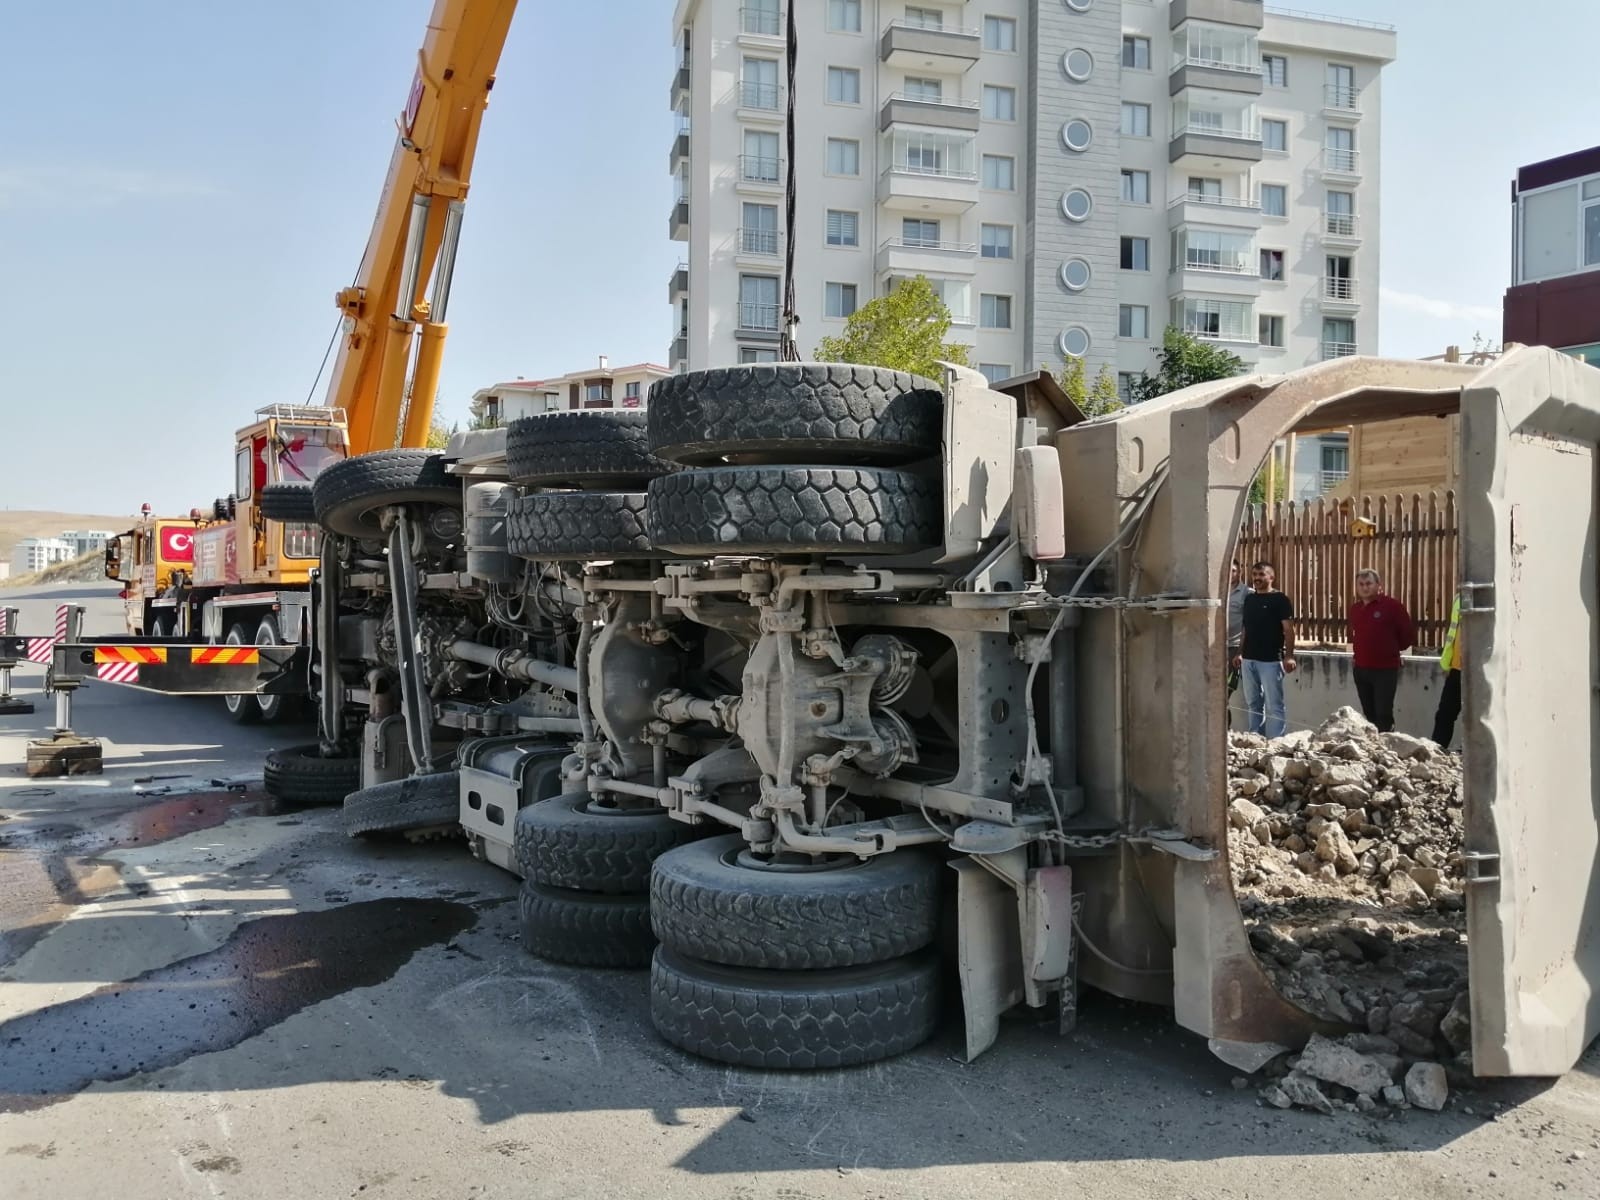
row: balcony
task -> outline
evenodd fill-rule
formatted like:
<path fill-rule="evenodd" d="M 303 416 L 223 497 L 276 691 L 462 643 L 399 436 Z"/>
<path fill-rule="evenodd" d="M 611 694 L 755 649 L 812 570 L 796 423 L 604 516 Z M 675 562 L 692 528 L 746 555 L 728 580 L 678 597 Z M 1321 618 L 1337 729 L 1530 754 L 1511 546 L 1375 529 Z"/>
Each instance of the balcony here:
<path fill-rule="evenodd" d="M 778 341 L 780 336 L 780 306 L 774 303 L 740 302 L 738 306 L 736 336 L 748 340 Z"/>
<path fill-rule="evenodd" d="M 782 107 L 782 89 L 779 84 L 742 80 L 736 86 L 736 99 L 741 119 L 768 120 L 781 120 L 783 116 Z"/>
<path fill-rule="evenodd" d="M 875 257 L 877 273 L 901 277 L 952 275 L 973 275 L 976 270 L 978 248 L 976 244 L 919 238 L 888 238 L 880 246 Z"/>
<path fill-rule="evenodd" d="M 1251 250 L 1251 260 L 1222 258 L 1191 254 L 1173 264 L 1170 273 L 1169 294 L 1176 296 L 1191 296 L 1198 293 L 1208 297 L 1223 297 L 1236 300 L 1251 300 L 1259 296 L 1261 281 L 1258 264 Z"/>
<path fill-rule="evenodd" d="M 740 189 L 768 193 L 781 189 L 784 173 L 782 160 L 776 157 L 741 155 L 738 162 L 737 185 Z"/>
<path fill-rule="evenodd" d="M 894 93 L 883 104 L 880 114 L 880 130 L 885 130 L 895 123 L 908 123 L 920 126 L 976 133 L 979 127 L 979 103 L 975 101 L 947 98 L 932 100 L 902 93 Z"/>
<path fill-rule="evenodd" d="M 688 292 L 689 288 L 689 277 L 687 264 L 681 261 L 669 278 L 669 303 L 675 303 L 680 296 Z"/>
<path fill-rule="evenodd" d="M 1356 215 L 1349 213 L 1324 212 L 1323 217 L 1323 240 L 1328 243 L 1341 244 L 1356 244 L 1360 242 Z"/>
<path fill-rule="evenodd" d="M 691 84 L 691 73 L 690 66 L 686 63 L 681 63 L 674 75 L 670 93 L 670 107 L 675 109 L 679 108 L 689 95 Z"/>
<path fill-rule="evenodd" d="M 741 227 L 738 231 L 737 252 L 740 257 L 775 258 L 780 252 L 780 235 L 776 229 Z"/>
<path fill-rule="evenodd" d="M 681 332 L 671 344 L 669 351 L 669 361 L 675 364 L 686 361 L 688 357 L 688 341 L 686 332 Z"/>
<path fill-rule="evenodd" d="M 676 201 L 669 216 L 669 239 L 676 241 L 687 241 L 689 229 L 690 212 L 688 198 L 684 197 Z"/>
<path fill-rule="evenodd" d="M 1248 198 L 1214 196 L 1197 193 L 1187 193 L 1172 200 L 1168 205 L 1169 229 L 1187 225 L 1201 225 L 1253 231 L 1262 227 L 1262 212 L 1258 203 Z"/>
<path fill-rule="evenodd" d="M 1261 0 L 1171 0 L 1169 11 L 1169 28 L 1176 29 L 1187 20 L 1194 20 L 1239 26 L 1257 30 L 1262 29 L 1264 24 L 1264 7 Z"/>
<path fill-rule="evenodd" d="M 1344 179 L 1360 179 L 1359 155 L 1356 150 L 1331 147 L 1324 147 L 1322 154 L 1321 170 L 1324 177 Z"/>
<path fill-rule="evenodd" d="M 1198 341 L 1239 352 L 1246 349 L 1253 354 L 1261 348 L 1255 331 L 1236 329 L 1225 329 L 1209 325 L 1186 325 L 1181 327 L 1186 335 Z"/>
<path fill-rule="evenodd" d="M 1331 119 L 1357 120 L 1361 115 L 1359 100 L 1359 89 L 1342 85 L 1328 84 L 1324 86 L 1324 115 Z"/>
<path fill-rule="evenodd" d="M 680 131 L 674 138 L 669 155 L 669 173 L 676 173 L 681 163 L 689 157 L 690 151 L 690 139 L 687 131 Z"/>
<path fill-rule="evenodd" d="M 1236 45 L 1218 45 L 1197 39 L 1186 46 L 1176 44 L 1183 34 L 1175 34 L 1175 53 L 1169 76 L 1169 94 L 1174 96 L 1186 88 L 1196 88 L 1260 96 L 1264 87 L 1260 56 L 1253 35 Z"/>
<path fill-rule="evenodd" d="M 880 40 L 880 59 L 888 66 L 907 70 L 930 71 L 937 73 L 963 73 L 979 60 L 982 51 L 980 30 L 963 28 L 931 28 L 910 24 L 902 20 L 895 20 L 885 29 Z"/>
<path fill-rule="evenodd" d="M 1324 361 L 1356 355 L 1358 351 L 1357 344 L 1349 342 L 1322 341 L 1321 346 L 1321 359 Z"/>
<path fill-rule="evenodd" d="M 1355 311 L 1360 307 L 1356 280 L 1346 276 L 1324 276 L 1322 283 L 1322 308 L 1332 311 Z"/>
<path fill-rule="evenodd" d="M 877 193 L 878 203 L 890 209 L 915 213 L 959 214 L 972 208 L 979 200 L 979 183 L 977 172 L 954 169 L 932 169 L 905 162 L 895 162 L 881 173 Z"/>
<path fill-rule="evenodd" d="M 783 13 L 777 9 L 757 7 L 743 7 L 740 11 L 740 32 L 743 37 L 762 44 L 783 40 L 785 36 L 785 26 Z"/>
<path fill-rule="evenodd" d="M 1201 123 L 1175 123 L 1173 135 L 1169 143 L 1169 163 L 1183 171 L 1227 170 L 1241 163 L 1256 163 L 1262 161 L 1263 151 L 1259 127 L 1253 122 L 1232 127 Z"/>

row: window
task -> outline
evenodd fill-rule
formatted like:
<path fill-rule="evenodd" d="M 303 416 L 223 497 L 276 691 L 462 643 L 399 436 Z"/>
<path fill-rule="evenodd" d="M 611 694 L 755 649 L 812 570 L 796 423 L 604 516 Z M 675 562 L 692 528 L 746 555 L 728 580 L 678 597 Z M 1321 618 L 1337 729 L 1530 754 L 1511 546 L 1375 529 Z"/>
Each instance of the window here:
<path fill-rule="evenodd" d="M 1260 57 L 1264 81 L 1267 86 L 1283 88 L 1287 87 L 1288 61 L 1286 56 L 1265 54 Z"/>
<path fill-rule="evenodd" d="M 1320 477 L 1321 490 L 1325 492 L 1345 481 L 1349 474 L 1349 450 L 1348 435 L 1324 434 L 1319 437 Z"/>
<path fill-rule="evenodd" d="M 1249 233 L 1199 229 L 1183 229 L 1173 233 L 1172 246 L 1174 264 L 1181 263 L 1184 269 L 1246 274 L 1255 264 Z"/>
<path fill-rule="evenodd" d="M 1210 201 L 1219 201 L 1222 197 L 1222 184 L 1220 179 L 1203 177 L 1189 177 L 1187 183 L 1187 195 L 1191 199 L 1203 202 Z"/>
<path fill-rule="evenodd" d="M 1124 36 L 1122 40 L 1122 57 L 1121 64 L 1125 69 L 1149 70 L 1151 65 L 1150 56 L 1151 44 L 1148 38 L 1132 36 Z"/>
<path fill-rule="evenodd" d="M 1280 315 L 1261 315 L 1258 319 L 1258 344 L 1265 347 L 1272 347 L 1281 348 L 1284 344 L 1284 317 Z"/>
<path fill-rule="evenodd" d="M 985 84 L 983 88 L 982 96 L 983 114 L 986 119 L 1001 121 L 1014 121 L 1016 117 L 1016 89 Z"/>
<path fill-rule="evenodd" d="M 828 210 L 826 218 L 826 244 L 831 246 L 848 247 L 855 247 L 859 245 L 859 216 L 858 212 L 839 210 Z"/>
<path fill-rule="evenodd" d="M 1011 377 L 1012 371 L 1010 364 L 987 363 L 980 363 L 978 369 L 991 386 Z"/>
<path fill-rule="evenodd" d="M 745 0 L 741 11 L 742 21 L 741 28 L 744 33 L 774 37 L 780 35 L 783 27 L 781 19 L 779 0 Z"/>
<path fill-rule="evenodd" d="M 1146 204 L 1150 203 L 1150 175 L 1149 171 L 1123 169 L 1121 173 L 1122 193 L 1122 200 L 1129 203 Z"/>
<path fill-rule="evenodd" d="M 778 361 L 778 352 L 774 349 L 750 347 L 739 347 L 738 360 L 739 364 L 774 363 Z"/>
<path fill-rule="evenodd" d="M 1142 339 L 1148 338 L 1148 307 L 1140 305 L 1119 305 L 1119 337 Z"/>
<path fill-rule="evenodd" d="M 1261 280 L 1280 282 L 1284 280 L 1285 258 L 1283 249 L 1261 249 L 1259 256 L 1260 267 L 1259 271 Z"/>
<path fill-rule="evenodd" d="M 767 110 L 776 110 L 779 106 L 778 64 L 777 60 L 745 57 L 742 64 L 740 84 L 740 105 L 747 108 Z"/>
<path fill-rule="evenodd" d="M 860 104 L 860 72 L 855 69 L 829 66 L 827 70 L 827 98 L 829 102 L 847 104 Z"/>
<path fill-rule="evenodd" d="M 1016 36 L 1016 21 L 1010 18 L 991 16 L 985 16 L 983 27 L 983 49 L 997 52 L 1014 53 L 1017 47 Z"/>
<path fill-rule="evenodd" d="M 752 275 L 740 275 L 740 297 L 739 328 L 776 332 L 779 327 L 779 280 L 774 276 Z"/>
<path fill-rule="evenodd" d="M 598 383 L 586 385 L 584 407 L 610 407 L 612 396 L 610 384 Z"/>
<path fill-rule="evenodd" d="M 1329 170 L 1353 173 L 1356 169 L 1355 130 L 1341 127 L 1329 127 L 1325 134 L 1325 165 Z"/>
<path fill-rule="evenodd" d="M 983 224 L 980 231 L 981 247 L 981 257 L 992 259 L 1013 259 L 1013 245 L 1014 231 L 1011 225 Z"/>
<path fill-rule="evenodd" d="M 1356 353 L 1354 320 L 1340 318 L 1324 318 L 1322 326 L 1322 358 L 1326 359 L 1352 355 Z"/>
<path fill-rule="evenodd" d="M 1125 404 L 1130 404 L 1134 402 L 1134 389 L 1142 373 L 1130 372 L 1117 372 L 1117 389 L 1119 399 Z"/>
<path fill-rule="evenodd" d="M 1262 184 L 1260 192 L 1260 206 L 1264 215 L 1282 217 L 1287 215 L 1287 189 L 1285 185 L 1275 184 Z"/>
<path fill-rule="evenodd" d="M 1121 106 L 1121 132 L 1124 136 L 1147 137 L 1151 136 L 1151 106 L 1143 103 L 1123 102 Z"/>
<path fill-rule="evenodd" d="M 897 125 L 885 132 L 882 139 L 880 161 L 887 160 L 892 170 L 910 173 L 943 175 L 972 179 L 977 175 L 972 169 L 976 140 L 969 134 L 957 134 Z"/>
<path fill-rule="evenodd" d="M 778 234 L 777 230 L 778 212 L 776 205 L 750 203 L 742 204 L 742 221 L 740 233 L 740 252 L 748 254 L 776 255 L 778 251 Z"/>
<path fill-rule="evenodd" d="M 990 155 L 982 155 L 982 186 L 987 190 L 1015 191 L 1015 161 L 1013 157 Z"/>
<path fill-rule="evenodd" d="M 905 23 L 910 26 L 927 29 L 943 29 L 943 11 L 939 9 L 921 7 L 907 6 L 905 13 Z"/>
<path fill-rule="evenodd" d="M 826 165 L 827 173 L 831 175 L 852 176 L 859 175 L 859 143 L 854 140 L 829 138 L 827 142 Z"/>
<path fill-rule="evenodd" d="M 641 383 L 636 381 L 625 384 L 623 406 L 633 408 L 639 407 L 641 396 Z"/>
<path fill-rule="evenodd" d="M 747 181 L 766 183 L 778 183 L 780 173 L 778 133 L 774 132 L 746 130 L 743 135 L 744 153 L 741 165 L 741 178 Z"/>
<path fill-rule="evenodd" d="M 940 222 L 936 220 L 916 218 L 902 218 L 902 241 L 904 245 L 914 247 L 926 247 L 937 248 L 940 242 Z"/>
<path fill-rule="evenodd" d="M 1354 68 L 1348 65 L 1329 63 L 1326 70 L 1325 104 L 1330 108 L 1352 110 L 1356 109 L 1356 92 Z"/>
<path fill-rule="evenodd" d="M 906 77 L 902 95 L 909 99 L 923 102 L 938 103 L 942 101 L 942 81 L 935 78 Z"/>
<path fill-rule="evenodd" d="M 972 325 L 970 305 L 970 285 L 967 281 L 945 278 L 930 278 L 929 282 L 950 314 L 953 323 L 963 325 Z"/>
<path fill-rule="evenodd" d="M 1149 271 L 1149 238 L 1124 236 L 1120 240 L 1120 267 L 1125 270 Z"/>
<path fill-rule="evenodd" d="M 1012 298 L 1007 295 L 981 294 L 980 299 L 980 324 L 981 328 L 1000 329 L 1010 329 L 1012 324 L 1011 317 Z"/>
<path fill-rule="evenodd" d="M 1246 301 L 1230 301 L 1189 298 L 1172 302 L 1174 322 L 1185 333 L 1204 339 L 1215 339 L 1247 343 L 1252 336 L 1251 327 L 1255 324 L 1250 303 Z"/>
<path fill-rule="evenodd" d="M 828 0 L 828 30 L 840 32 L 861 32 L 861 0 Z"/>
<path fill-rule="evenodd" d="M 1592 181 L 1583 183 L 1583 224 L 1582 235 L 1585 266 L 1600 266 L 1600 181 Z"/>
<path fill-rule="evenodd" d="M 848 317 L 856 311 L 857 303 L 857 289 L 856 284 L 829 282 L 825 284 L 825 317 L 839 319 Z"/>
<path fill-rule="evenodd" d="M 1264 150 L 1279 152 L 1287 152 L 1288 124 L 1286 120 L 1274 119 L 1269 118 L 1262 121 L 1262 138 Z"/>

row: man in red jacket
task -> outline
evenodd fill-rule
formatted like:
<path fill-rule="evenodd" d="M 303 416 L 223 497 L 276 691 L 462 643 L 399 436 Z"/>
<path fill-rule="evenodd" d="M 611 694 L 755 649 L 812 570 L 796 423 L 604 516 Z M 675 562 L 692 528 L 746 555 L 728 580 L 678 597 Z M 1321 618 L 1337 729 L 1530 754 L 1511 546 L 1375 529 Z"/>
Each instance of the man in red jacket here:
<path fill-rule="evenodd" d="M 1414 644 L 1414 627 L 1412 618 L 1400 601 L 1384 593 L 1378 571 L 1365 569 L 1358 572 L 1355 579 L 1357 598 L 1350 606 L 1347 614 L 1353 651 L 1353 675 L 1363 714 L 1382 732 L 1392 731 L 1394 723 L 1393 709 L 1401 664 L 1401 652 Z"/>

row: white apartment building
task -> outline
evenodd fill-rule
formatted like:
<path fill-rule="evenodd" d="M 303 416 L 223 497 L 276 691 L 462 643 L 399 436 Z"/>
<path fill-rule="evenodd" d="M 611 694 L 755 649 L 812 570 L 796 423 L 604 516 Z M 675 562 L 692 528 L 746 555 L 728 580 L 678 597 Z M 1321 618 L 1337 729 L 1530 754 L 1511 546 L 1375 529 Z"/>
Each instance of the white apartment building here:
<path fill-rule="evenodd" d="M 1377 349 L 1380 71 L 1396 54 L 1393 28 L 1267 8 L 1253 0 L 797 0 L 796 220 L 784 225 L 784 0 L 678 0 L 672 23 L 678 58 L 670 93 L 679 125 L 669 157 L 677 193 L 668 226 L 686 251 L 668 286 L 675 320 L 670 362 L 679 371 L 776 356 L 785 240 L 795 237 L 798 337 L 804 358 L 862 302 L 919 273 L 935 283 L 955 319 L 950 337 L 971 347 L 971 360 L 994 380 L 1081 356 L 1091 377 L 1108 365 L 1123 384 L 1156 364 L 1154 353 L 1169 322 L 1269 370 Z"/>
<path fill-rule="evenodd" d="M 25 538 L 16 543 L 12 556 L 12 575 L 21 576 L 42 570 L 58 563 L 69 562 L 78 556 L 72 543 L 60 538 Z"/>
<path fill-rule="evenodd" d="M 61 534 L 61 539 L 72 545 L 74 558 L 104 549 L 107 542 L 114 536 L 112 532 L 97 530 L 81 531 L 66 531 Z"/>
<path fill-rule="evenodd" d="M 521 417 L 554 411 L 584 409 L 645 408 L 651 383 L 672 373 L 666 367 L 649 362 L 612 368 L 606 356 L 600 356 L 595 367 L 548 379 L 507 381 L 477 390 L 470 399 L 469 410 L 474 418 L 502 425 Z"/>

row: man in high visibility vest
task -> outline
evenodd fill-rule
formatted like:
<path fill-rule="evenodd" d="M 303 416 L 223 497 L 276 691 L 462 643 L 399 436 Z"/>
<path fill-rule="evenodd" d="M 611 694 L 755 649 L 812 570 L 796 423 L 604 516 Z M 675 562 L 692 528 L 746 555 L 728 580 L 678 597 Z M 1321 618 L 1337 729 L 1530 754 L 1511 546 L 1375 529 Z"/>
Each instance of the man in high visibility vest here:
<path fill-rule="evenodd" d="M 1461 651 L 1459 635 L 1460 602 L 1457 596 L 1452 605 L 1447 634 L 1440 660 L 1445 676 L 1436 713 L 1432 738 L 1441 747 L 1448 748 L 1453 736 L 1455 724 L 1461 709 Z"/>

